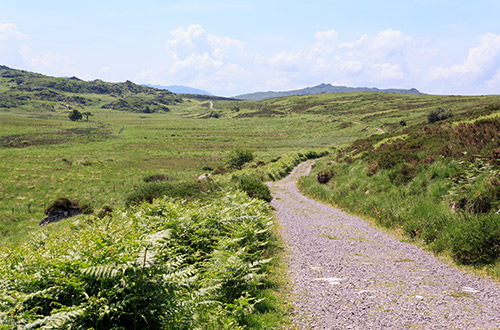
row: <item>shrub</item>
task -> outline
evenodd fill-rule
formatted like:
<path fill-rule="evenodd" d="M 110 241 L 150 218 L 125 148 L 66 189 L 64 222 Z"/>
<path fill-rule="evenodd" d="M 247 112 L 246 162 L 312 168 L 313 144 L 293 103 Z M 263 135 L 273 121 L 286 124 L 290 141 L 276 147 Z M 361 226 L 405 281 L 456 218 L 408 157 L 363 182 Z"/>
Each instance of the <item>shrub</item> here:
<path fill-rule="evenodd" d="M 316 177 L 316 180 L 321 184 L 325 184 L 329 182 L 334 175 L 334 173 L 333 169 L 329 169 L 318 173 Z"/>
<path fill-rule="evenodd" d="M 414 178 L 416 174 L 416 170 L 415 167 L 407 163 L 402 163 L 398 165 L 397 165 L 390 171 L 388 175 L 391 182 L 392 183 L 397 186 L 404 185 L 405 185 L 409 182 Z"/>
<path fill-rule="evenodd" d="M 220 166 L 216 168 L 212 173 L 212 175 L 216 175 L 225 174 L 232 172 L 232 170 L 224 167 L 222 166 Z"/>
<path fill-rule="evenodd" d="M 241 190 L 245 191 L 249 197 L 261 199 L 270 202 L 272 198 L 269 187 L 264 184 L 255 178 L 248 176 L 240 177 L 240 181 L 238 187 Z"/>
<path fill-rule="evenodd" d="M 498 215 L 491 214 L 485 215 L 463 215 L 459 220 L 454 222 L 455 224 L 450 234 L 452 242 L 452 255 L 459 263 L 466 264 L 489 264 L 494 262 L 500 258 L 500 223 L 498 220 Z"/>
<path fill-rule="evenodd" d="M 183 182 L 179 183 L 161 182 L 149 182 L 151 183 L 144 184 L 136 188 L 130 193 L 128 195 L 125 200 L 125 205 L 128 207 L 132 205 L 139 204 L 142 202 L 151 202 L 156 199 L 166 196 L 185 199 L 194 199 L 201 196 L 205 192 L 209 190 L 208 182 L 200 183 L 202 182 L 193 183 Z"/>
<path fill-rule="evenodd" d="M 90 214 L 94 211 L 89 204 L 81 204 L 78 199 L 70 199 L 66 197 L 61 197 L 63 198 L 59 198 L 50 204 L 45 211 L 46 217 L 39 221 L 39 226 L 44 226 L 52 222 L 54 222 L 77 215 L 82 213 L 86 214 Z"/>
<path fill-rule="evenodd" d="M 234 169 L 241 169 L 243 165 L 253 160 L 254 156 L 252 151 L 248 149 L 238 147 L 234 149 L 230 152 L 228 156 L 227 163 L 228 167 Z"/>
<path fill-rule="evenodd" d="M 83 116 L 79 111 L 75 109 L 76 110 L 72 110 L 68 116 L 70 120 L 74 121 L 78 121 L 82 120 Z"/>
<path fill-rule="evenodd" d="M 467 164 L 463 170 L 455 174 L 454 181 L 454 185 L 449 191 L 450 204 L 457 209 L 462 209 L 470 213 L 485 213 L 499 206 L 500 192 L 500 172 L 490 165 L 477 159 L 474 163 Z"/>
<path fill-rule="evenodd" d="M 431 124 L 435 122 L 447 119 L 453 116 L 453 113 L 449 110 L 447 110 L 442 108 L 438 108 L 434 110 L 433 110 L 427 115 L 428 123 Z"/>
<path fill-rule="evenodd" d="M 153 182 L 170 181 L 174 181 L 174 179 L 168 175 L 164 174 L 152 174 L 154 175 L 150 175 L 143 177 L 143 181 L 146 182 Z"/>

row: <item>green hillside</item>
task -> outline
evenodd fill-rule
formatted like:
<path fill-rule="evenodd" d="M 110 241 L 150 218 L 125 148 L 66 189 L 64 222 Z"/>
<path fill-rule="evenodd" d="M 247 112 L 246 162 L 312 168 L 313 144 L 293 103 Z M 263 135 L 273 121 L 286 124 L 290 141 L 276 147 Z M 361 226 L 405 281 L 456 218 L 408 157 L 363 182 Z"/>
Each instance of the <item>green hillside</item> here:
<path fill-rule="evenodd" d="M 315 173 L 303 181 L 303 189 L 312 196 L 330 202 L 398 231 L 407 238 L 453 258 L 458 262 L 483 268 L 498 278 L 499 230 L 497 213 L 499 206 L 500 96 L 445 96 L 378 93 L 338 93 L 281 97 L 255 102 L 196 95 L 181 95 L 128 83 L 116 83 L 52 77 L 0 67 L 0 275 L 0 329 L 25 328 L 65 328 L 260 329 L 286 327 L 287 308 L 281 296 L 286 280 L 280 259 L 280 242 L 269 205 L 269 189 L 261 182 L 281 178 L 306 159 L 323 157 L 315 167 Z M 38 224 L 50 211 L 61 206 L 84 213 L 40 228 Z M 68 116 L 73 110 L 92 114 L 73 122 Z M 315 178 L 319 171 L 328 183 L 320 185 Z"/>
<path fill-rule="evenodd" d="M 437 121 L 429 114 L 427 123 L 395 132 L 359 140 L 317 164 L 314 173 L 302 182 L 302 187 L 308 194 L 370 219 L 379 225 L 393 229 L 415 242 L 423 245 L 434 252 L 448 256 L 460 264 L 470 265 L 483 270 L 495 277 L 500 277 L 500 224 L 499 220 L 500 202 L 500 102 L 486 107 Z"/>
<path fill-rule="evenodd" d="M 309 87 L 302 89 L 287 91 L 275 92 L 271 91 L 265 92 L 259 92 L 235 96 L 234 98 L 244 100 L 258 101 L 271 98 L 290 96 L 318 94 L 341 93 L 358 93 L 362 92 L 379 93 L 413 94 L 421 94 L 416 88 L 408 89 L 384 89 L 360 87 L 333 86 L 330 84 L 321 84 L 313 87 Z"/>
<path fill-rule="evenodd" d="M 69 78 L 60 78 L 50 77 L 35 73 L 12 69 L 5 66 L 0 66 L 0 109 L 11 109 L 31 111 L 61 111 L 67 109 L 81 109 L 92 106 L 125 111 L 144 112 L 169 111 L 168 106 L 182 102 L 182 99 L 171 92 L 137 85 L 129 81 L 122 83 L 109 83 L 98 80 L 86 82 L 75 77 Z"/>

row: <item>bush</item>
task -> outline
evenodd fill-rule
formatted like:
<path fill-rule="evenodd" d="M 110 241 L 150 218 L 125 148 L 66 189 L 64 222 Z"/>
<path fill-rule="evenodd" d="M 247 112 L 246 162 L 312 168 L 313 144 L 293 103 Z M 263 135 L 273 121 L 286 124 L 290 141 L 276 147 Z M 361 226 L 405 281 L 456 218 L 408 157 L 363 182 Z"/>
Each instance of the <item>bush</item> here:
<path fill-rule="evenodd" d="M 79 111 L 75 109 L 76 110 L 72 110 L 68 116 L 70 120 L 74 121 L 78 121 L 82 120 L 83 116 Z"/>
<path fill-rule="evenodd" d="M 400 163 L 402 164 L 397 165 L 392 169 L 388 175 L 391 182 L 392 183 L 397 186 L 404 185 L 405 185 L 409 182 L 414 178 L 416 174 L 416 170 L 415 167 L 409 164 L 405 163 Z"/>
<path fill-rule="evenodd" d="M 146 182 L 153 182 L 170 181 L 174 181 L 174 179 L 168 175 L 164 174 L 152 174 L 154 175 L 150 175 L 143 177 L 143 181 Z"/>
<path fill-rule="evenodd" d="M 321 184 L 325 184 L 329 182 L 334 175 L 333 169 L 329 169 L 318 173 L 316 177 L 316 180 Z"/>
<path fill-rule="evenodd" d="M 471 213 L 486 213 L 500 206 L 500 172 L 489 164 L 484 163 L 480 160 L 477 160 L 473 163 L 465 165 L 465 169 L 455 174 L 453 187 L 449 191 L 450 204 L 456 209 L 461 209 Z"/>
<path fill-rule="evenodd" d="M 453 116 L 452 112 L 449 110 L 447 110 L 442 108 L 438 108 L 434 110 L 433 110 L 427 115 L 428 123 L 431 124 L 435 122 L 447 119 Z"/>
<path fill-rule="evenodd" d="M 273 327 L 257 323 L 252 327 L 246 326 L 260 317 L 263 324 L 274 311 L 268 302 L 263 302 L 263 291 L 269 291 L 275 283 L 270 276 L 271 259 L 277 251 L 270 208 L 265 202 L 250 199 L 241 192 L 228 191 L 211 200 L 188 203 L 163 199 L 151 204 L 144 204 L 130 212 L 120 212 L 115 216 L 102 219 L 89 216 L 84 221 L 74 220 L 70 226 L 58 227 L 28 238 L 17 246 L 0 246 L 0 293 L 0 329 L 158 329 L 173 330 L 202 329 L 265 329 Z"/>
<path fill-rule="evenodd" d="M 500 223 L 498 220 L 498 215 L 491 214 L 485 215 L 463 215 L 459 221 L 454 221 L 455 224 L 450 235 L 452 242 L 452 255 L 459 263 L 466 264 L 489 264 L 493 263 L 500 258 Z"/>
<path fill-rule="evenodd" d="M 271 195 L 269 187 L 261 182 L 255 178 L 247 176 L 241 178 L 238 187 L 239 189 L 245 191 L 249 197 L 261 199 L 270 202 L 272 199 L 272 195 Z"/>
<path fill-rule="evenodd" d="M 229 168 L 237 169 L 241 169 L 243 165 L 253 160 L 254 158 L 253 152 L 251 150 L 243 148 L 236 148 L 231 151 L 229 155 L 228 154 L 227 164 Z"/>
<path fill-rule="evenodd" d="M 190 183 L 186 182 L 179 183 L 161 182 L 153 182 L 144 184 L 136 188 L 130 193 L 128 195 L 125 200 L 125 205 L 128 207 L 132 205 L 139 204 L 142 202 L 153 202 L 153 200 L 166 196 L 173 197 L 173 198 L 192 199 L 199 197 L 210 189 L 206 184 L 210 184 L 207 182 Z"/>

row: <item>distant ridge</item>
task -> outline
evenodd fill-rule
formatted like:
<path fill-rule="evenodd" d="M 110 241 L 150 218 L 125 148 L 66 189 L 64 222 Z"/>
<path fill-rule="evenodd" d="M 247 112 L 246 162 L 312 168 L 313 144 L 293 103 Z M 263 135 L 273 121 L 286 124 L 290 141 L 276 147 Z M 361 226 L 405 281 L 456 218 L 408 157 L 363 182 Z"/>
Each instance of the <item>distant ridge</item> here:
<path fill-rule="evenodd" d="M 178 85 L 163 86 L 159 85 L 144 84 L 143 86 L 150 87 L 158 89 L 168 90 L 174 93 L 179 94 L 188 94 L 205 95 L 212 96 L 212 94 L 206 91 L 186 86 Z"/>
<path fill-rule="evenodd" d="M 329 93 L 342 93 L 365 92 L 387 93 L 408 94 L 422 94 L 416 88 L 408 89 L 384 89 L 361 87 L 356 87 L 334 86 L 330 84 L 324 84 L 324 83 L 317 86 L 302 89 L 287 91 L 275 92 L 273 91 L 252 93 L 234 96 L 235 99 L 248 100 L 256 101 L 261 100 L 278 97 L 300 95 L 320 94 Z"/>

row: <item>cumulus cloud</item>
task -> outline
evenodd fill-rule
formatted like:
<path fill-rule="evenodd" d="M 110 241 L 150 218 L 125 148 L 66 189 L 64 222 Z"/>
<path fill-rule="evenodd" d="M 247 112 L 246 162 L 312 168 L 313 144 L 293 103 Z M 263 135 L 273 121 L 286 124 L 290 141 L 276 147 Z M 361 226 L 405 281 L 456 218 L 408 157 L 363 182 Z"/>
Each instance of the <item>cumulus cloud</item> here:
<path fill-rule="evenodd" d="M 17 66 L 21 66 L 22 62 L 22 57 L 20 53 L 20 49 L 27 40 L 28 36 L 17 29 L 16 25 L 9 23 L 0 23 L 0 64 L 7 64 L 15 67 Z"/>
<path fill-rule="evenodd" d="M 27 35 L 17 30 L 17 26 L 11 23 L 0 23 L 0 41 L 4 41 L 12 38 L 13 39 L 21 40 L 23 39 L 27 39 Z"/>
<path fill-rule="evenodd" d="M 135 78 L 139 81 L 157 84 L 182 84 L 208 90 L 215 93 L 230 93 L 238 88 L 238 82 L 247 77 L 248 73 L 244 67 L 250 62 L 247 57 L 245 42 L 225 36 L 219 36 L 208 33 L 201 25 L 191 25 L 186 28 L 180 27 L 171 32 L 171 38 L 166 41 L 166 52 L 165 65 L 159 70 L 148 69 L 138 74 Z"/>
<path fill-rule="evenodd" d="M 66 57 L 60 54 L 49 52 L 43 54 L 39 54 L 34 51 L 30 46 L 24 46 L 19 50 L 22 55 L 25 63 L 31 67 L 34 70 L 38 72 L 42 72 L 45 74 L 58 76 L 63 75 L 67 75 L 72 73 L 76 71 L 76 67 L 73 67 L 72 61 Z"/>
<path fill-rule="evenodd" d="M 298 48 L 293 51 L 279 51 L 268 57 L 250 50 L 245 42 L 226 36 L 220 36 L 209 33 L 200 25 L 192 25 L 186 28 L 180 27 L 172 32 L 165 44 L 166 54 L 163 67 L 159 70 L 151 68 L 140 73 L 134 78 L 140 81 L 158 84 L 182 84 L 204 89 L 216 94 L 229 96 L 259 90 L 284 90 L 310 86 L 324 82 L 341 85 L 375 87 L 386 88 L 391 87 L 406 88 L 415 87 L 426 93 L 481 93 L 498 92 L 500 81 L 500 36 L 490 33 L 482 35 L 458 64 L 443 66 L 443 59 L 448 61 L 457 56 L 450 56 L 449 52 L 434 41 L 420 39 L 390 28 L 371 35 L 363 35 L 355 40 L 342 40 L 341 35 L 334 30 L 319 31 L 312 35 L 310 44 Z M 470 89 L 473 84 L 477 86 L 477 92 Z"/>
<path fill-rule="evenodd" d="M 365 35 L 353 42 L 340 42 L 336 30 L 320 31 L 315 34 L 315 42 L 311 47 L 291 53 L 281 52 L 270 58 L 268 62 L 270 69 L 276 71 L 279 75 L 288 72 L 300 72 L 304 77 L 309 77 L 310 81 L 323 82 L 341 82 L 357 86 L 362 83 L 368 82 L 386 85 L 391 84 L 399 84 L 409 76 L 403 59 L 411 46 L 412 38 L 406 36 L 400 31 L 390 30 L 382 31 L 374 36 Z"/>
<path fill-rule="evenodd" d="M 495 79 L 494 77 L 500 68 L 500 35 L 496 35 L 492 33 L 486 33 L 478 39 L 478 45 L 470 49 L 467 57 L 462 63 L 448 67 L 438 67 L 433 70 L 430 76 L 430 80 L 441 80 L 458 81 L 455 79 L 463 79 L 462 83 L 477 83 L 486 80 Z"/>
<path fill-rule="evenodd" d="M 244 42 L 230 38 L 226 36 L 218 36 L 210 34 L 203 29 L 201 25 L 190 25 L 187 29 L 181 27 L 171 32 L 171 34 L 174 38 L 167 41 L 166 46 L 168 53 L 175 59 L 182 60 L 194 54 L 200 55 L 207 54 L 212 58 L 221 60 L 222 59 L 227 59 L 233 54 L 240 52 L 243 48 L 245 44 Z"/>

